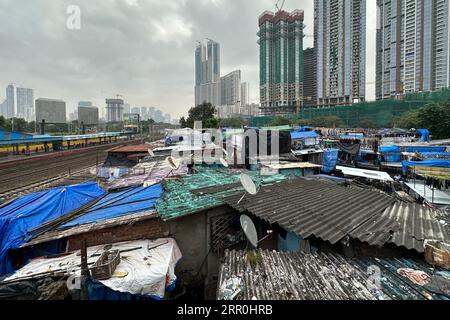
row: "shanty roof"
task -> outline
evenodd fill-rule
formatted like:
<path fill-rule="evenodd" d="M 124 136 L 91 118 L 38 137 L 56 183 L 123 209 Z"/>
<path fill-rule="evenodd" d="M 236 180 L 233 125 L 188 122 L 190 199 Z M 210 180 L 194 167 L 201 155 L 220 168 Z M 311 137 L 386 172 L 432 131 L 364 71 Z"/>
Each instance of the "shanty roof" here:
<path fill-rule="evenodd" d="M 365 258 L 350 259 L 336 253 L 329 253 L 311 254 L 268 251 L 260 251 L 252 254 L 260 259 L 253 259 L 253 266 L 249 261 L 246 251 L 227 251 L 225 253 L 224 261 L 220 268 L 217 299 L 226 299 L 227 293 L 226 287 L 232 288 L 230 293 L 237 293 L 235 300 L 378 300 L 411 300 L 444 299 L 440 296 L 429 291 L 397 273 L 399 268 L 409 268 L 424 272 L 430 277 L 433 273 L 433 269 L 423 263 L 416 260 Z M 380 270 L 380 288 L 371 285 L 371 273 L 367 271 L 369 267 Z M 229 285 L 234 279 L 235 285 Z"/>
<path fill-rule="evenodd" d="M 359 226 L 375 216 L 380 214 L 394 202 L 393 198 L 381 192 L 353 187 L 345 187 L 332 182 L 314 179 L 297 178 L 288 180 L 269 186 L 264 187 L 255 195 L 248 195 L 237 205 L 241 195 L 236 195 L 225 198 L 225 202 L 241 212 L 247 211 L 271 223 L 277 223 L 291 231 L 305 238 L 312 235 L 335 244 Z"/>
<path fill-rule="evenodd" d="M 410 203 L 396 202 L 385 210 L 382 215 L 374 217 L 363 224 L 351 233 L 351 236 L 372 245 L 382 245 L 387 242 L 392 243 L 400 247 L 404 247 L 408 249 L 413 249 L 421 253 L 424 253 L 424 244 L 425 240 L 436 240 L 450 243 L 450 229 L 445 225 L 439 222 L 437 218 L 438 212 L 424 207 L 416 203 Z"/>
<path fill-rule="evenodd" d="M 364 169 L 353 168 L 341 166 L 337 166 L 336 169 L 342 171 L 342 172 L 345 176 L 360 177 L 374 180 L 392 182 L 394 181 L 388 173 L 380 171 Z"/>
<path fill-rule="evenodd" d="M 244 192 L 240 182 L 240 174 L 245 170 L 235 170 L 206 167 L 197 167 L 197 171 L 194 175 L 189 175 L 175 179 L 169 179 L 164 182 L 164 186 L 165 190 L 163 200 L 156 205 L 157 212 L 163 220 L 169 220 L 201 211 L 213 208 L 224 204 L 222 198 L 229 195 L 238 194 L 240 198 Z M 279 174 L 267 176 L 260 175 L 258 171 L 244 171 L 254 179 L 255 183 L 260 183 L 263 185 L 274 183 L 286 179 L 285 175 Z"/>

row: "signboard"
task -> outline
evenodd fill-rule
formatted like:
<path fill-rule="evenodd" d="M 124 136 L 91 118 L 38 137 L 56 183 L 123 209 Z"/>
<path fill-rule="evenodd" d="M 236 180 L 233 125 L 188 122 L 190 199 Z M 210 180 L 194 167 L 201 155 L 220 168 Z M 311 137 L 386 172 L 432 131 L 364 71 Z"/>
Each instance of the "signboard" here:
<path fill-rule="evenodd" d="M 129 124 L 133 123 L 137 124 L 139 121 L 139 114 L 135 113 L 125 113 L 123 117 L 124 122 Z"/>
<path fill-rule="evenodd" d="M 36 117 L 36 122 L 42 122 L 43 119 L 47 123 L 66 123 L 66 104 L 63 100 L 43 99 L 38 99 L 35 101 Z"/>

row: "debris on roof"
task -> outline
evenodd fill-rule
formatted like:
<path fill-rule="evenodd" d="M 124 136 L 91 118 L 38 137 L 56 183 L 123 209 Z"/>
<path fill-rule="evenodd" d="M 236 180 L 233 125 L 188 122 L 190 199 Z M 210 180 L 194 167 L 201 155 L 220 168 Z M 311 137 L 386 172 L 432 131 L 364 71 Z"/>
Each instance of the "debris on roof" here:
<path fill-rule="evenodd" d="M 119 250 L 121 257 L 120 262 L 117 266 L 111 278 L 104 280 L 97 280 L 103 285 L 117 292 L 126 292 L 131 294 L 147 296 L 153 297 L 159 299 L 163 298 L 167 287 L 173 285 L 176 279 L 175 272 L 176 263 L 182 258 L 181 253 L 175 240 L 168 237 L 167 239 L 145 240 L 117 243 L 112 245 L 108 250 Z M 0 285 L 7 283 L 25 280 L 49 277 L 66 277 L 70 275 L 81 276 L 80 258 L 81 260 L 80 252 L 76 251 L 56 258 L 38 258 L 31 261 L 25 266 L 3 280 Z M 104 250 L 104 246 L 94 246 L 87 249 L 88 261 L 88 265 L 92 265 L 99 257 Z"/>
<path fill-rule="evenodd" d="M 434 274 L 434 269 L 416 260 L 366 258 L 350 259 L 336 253 L 329 253 L 311 254 L 268 251 L 257 251 L 260 260 L 255 264 L 250 262 L 245 251 L 232 251 L 226 250 L 224 260 L 220 268 L 217 297 L 221 300 L 231 297 L 237 300 L 423 300 L 430 299 L 434 300 L 445 299 L 444 295 L 438 295 L 398 273 L 398 270 L 405 267 L 426 274 L 430 277 Z M 234 286 L 229 285 L 230 279 L 234 279 Z M 381 272 L 377 278 L 377 271 Z"/>

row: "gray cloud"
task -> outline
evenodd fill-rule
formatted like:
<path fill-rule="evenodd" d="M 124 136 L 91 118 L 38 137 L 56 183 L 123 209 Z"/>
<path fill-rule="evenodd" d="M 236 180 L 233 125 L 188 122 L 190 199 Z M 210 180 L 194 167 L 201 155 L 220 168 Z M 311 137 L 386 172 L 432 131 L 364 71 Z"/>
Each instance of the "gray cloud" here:
<path fill-rule="evenodd" d="M 61 0 L 0 0 L 0 20 L 2 24 L 0 31 L 0 90 L 12 82 L 35 89 L 35 96 L 66 99 L 69 110 L 73 110 L 79 100 L 92 100 L 99 107 L 104 108 L 104 99 L 119 93 L 133 106 L 156 106 L 176 117 L 184 115 L 193 104 L 194 64 L 195 41 L 209 37 L 221 43 L 222 74 L 238 69 L 242 70 L 243 80 L 251 83 L 251 99 L 258 101 L 258 71 L 257 18 L 265 10 L 274 10 L 274 0 Z M 306 34 L 313 35 L 313 0 L 295 1 L 287 0 L 285 9 L 290 10 L 297 8 L 305 10 Z M 78 5 L 81 9 L 81 30 L 67 30 L 66 25 L 68 5 Z M 373 30 L 368 35 L 368 52 L 374 52 Z M 368 82 L 372 81 L 374 69 L 368 66 Z M 305 46 L 312 46 L 314 40 L 308 36 L 305 40 Z M 375 1 L 368 0 L 369 12 L 374 9 Z M 368 64 L 374 64 L 374 57 L 370 57 Z M 373 93 L 369 85 L 369 96 Z M 368 20 L 371 24 L 373 19 L 368 16 Z"/>

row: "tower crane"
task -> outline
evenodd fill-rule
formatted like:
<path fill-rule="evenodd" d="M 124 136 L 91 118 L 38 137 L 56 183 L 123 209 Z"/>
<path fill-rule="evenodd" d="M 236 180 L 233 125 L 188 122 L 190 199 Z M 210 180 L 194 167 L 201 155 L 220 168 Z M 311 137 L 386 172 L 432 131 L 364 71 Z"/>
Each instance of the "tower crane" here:
<path fill-rule="evenodd" d="M 283 9 L 285 2 L 285 0 L 277 0 L 277 4 L 276 2 L 275 6 L 277 10 L 277 11 L 281 11 Z M 280 3 L 281 1 L 281 5 L 279 5 Z"/>

